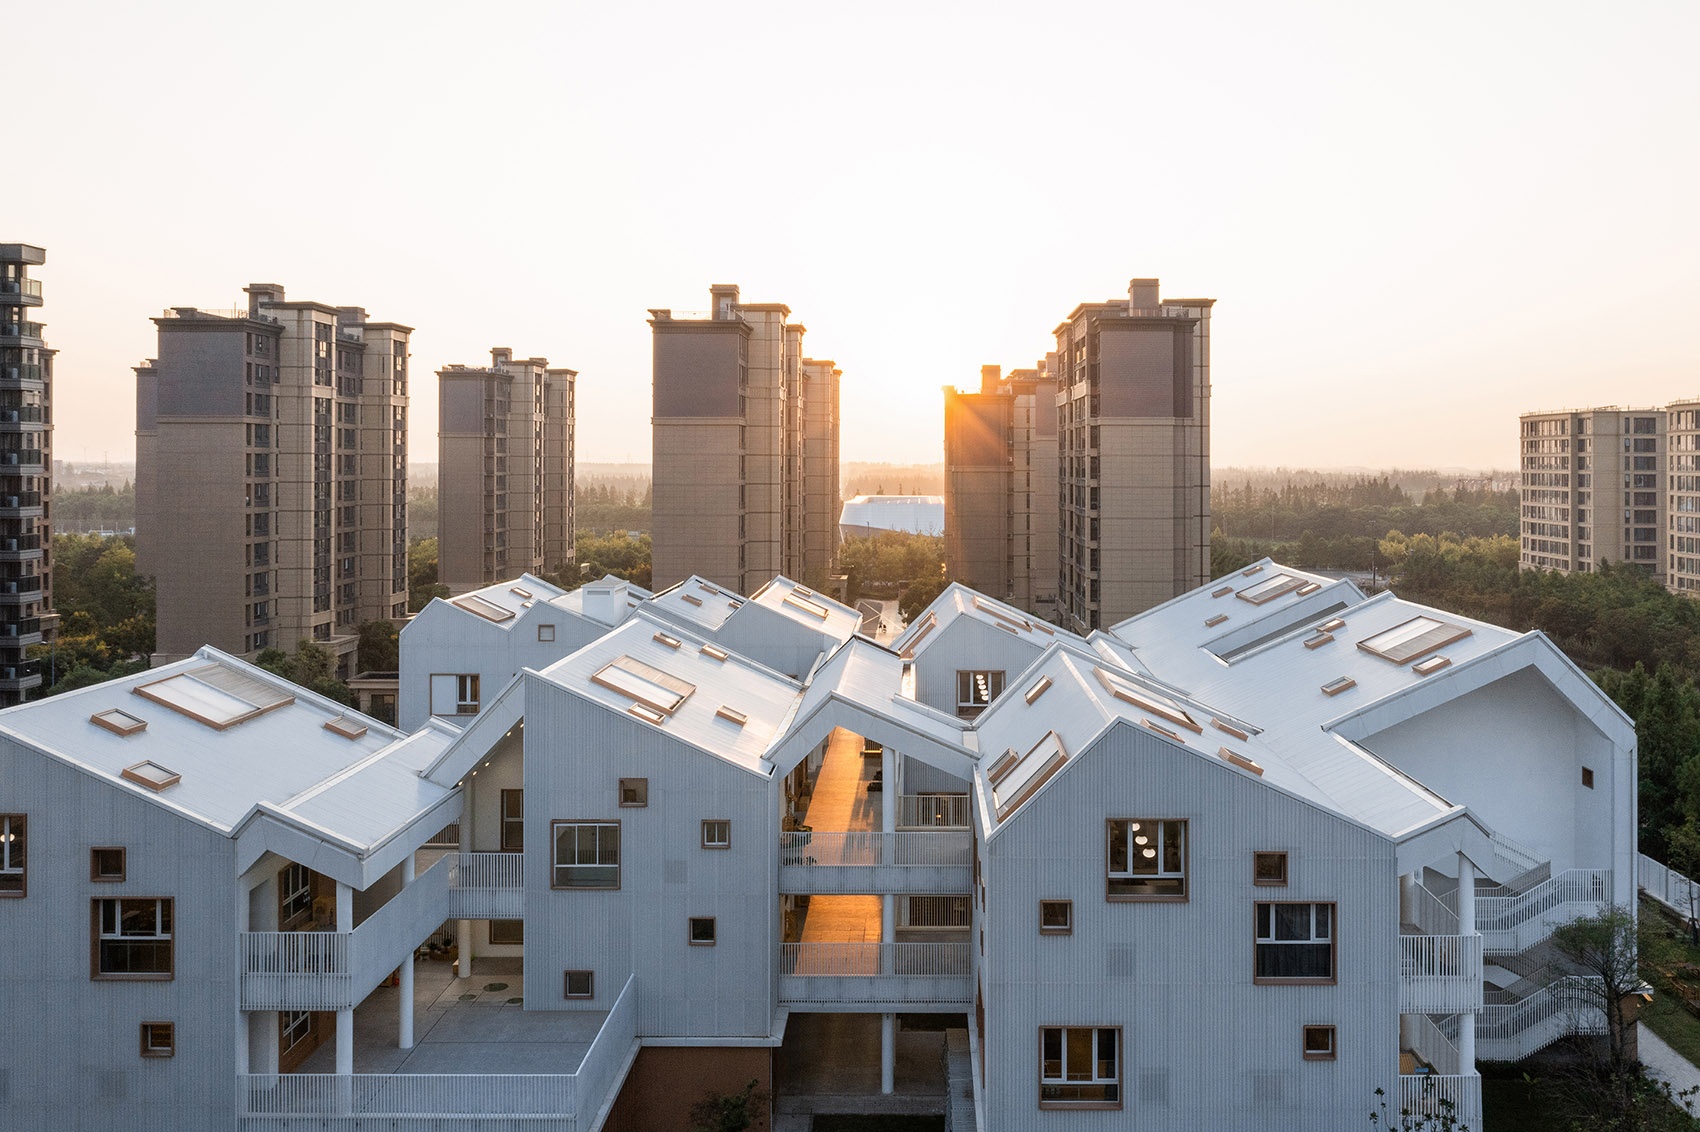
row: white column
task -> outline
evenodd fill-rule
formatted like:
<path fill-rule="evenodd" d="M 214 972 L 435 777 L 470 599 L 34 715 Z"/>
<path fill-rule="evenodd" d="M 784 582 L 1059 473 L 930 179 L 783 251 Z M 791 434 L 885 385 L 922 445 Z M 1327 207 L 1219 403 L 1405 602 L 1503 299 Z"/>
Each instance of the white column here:
<path fill-rule="evenodd" d="M 351 1075 L 353 1071 L 353 1007 L 337 1010 L 335 1047 L 336 1073 L 340 1075 Z M 338 880 L 336 887 L 335 927 L 338 932 L 346 935 L 353 931 L 353 888 Z M 349 961 L 352 967 L 353 958 L 351 953 Z"/>
<path fill-rule="evenodd" d="M 1458 853 L 1458 903 L 1459 934 L 1466 936 L 1475 933 L 1475 868 L 1472 861 L 1462 853 Z M 1458 1044 L 1460 1067 L 1460 1073 L 1468 1075 L 1476 1072 L 1475 1037 L 1476 1014 L 1467 1011 L 1460 1016 L 1459 1040 Z"/>
<path fill-rule="evenodd" d="M 881 814 L 881 862 L 888 865 L 896 863 L 896 845 L 895 836 L 898 782 L 898 765 L 900 757 L 889 743 L 884 746 L 881 757 L 882 771 Z M 896 941 L 896 895 L 888 892 L 882 895 L 881 942 L 881 973 L 893 972 L 895 955 L 892 946 Z"/>
<path fill-rule="evenodd" d="M 889 1095 L 894 1093 L 895 1061 L 895 1014 L 885 1012 L 881 1017 L 881 1094 Z"/>
<path fill-rule="evenodd" d="M 236 963 L 238 967 L 236 980 L 237 992 L 235 1038 L 235 1065 L 237 1074 L 244 1075 L 250 1072 L 250 1045 L 249 1016 L 241 1010 L 241 990 L 244 981 L 242 967 L 244 960 L 240 945 L 237 949 Z M 251 891 L 246 883 L 239 879 L 236 888 L 236 923 L 239 941 L 242 934 L 252 930 L 250 923 Z"/>
<path fill-rule="evenodd" d="M 470 978 L 471 970 L 473 932 L 471 920 L 462 919 L 457 922 L 457 948 L 458 952 L 457 967 L 458 978 L 463 979 Z"/>
<path fill-rule="evenodd" d="M 400 969 L 398 1023 L 399 1032 L 398 1041 L 400 1049 L 412 1049 L 414 1044 L 414 957 L 410 953 L 404 960 Z M 413 854 L 409 853 L 402 865 L 401 879 L 403 893 L 416 878 L 416 862 Z"/>
<path fill-rule="evenodd" d="M 1399 875 L 1399 903 L 1401 924 L 1409 923 L 1414 924 L 1418 922 L 1417 901 L 1417 882 L 1415 874 L 1408 873 Z"/>

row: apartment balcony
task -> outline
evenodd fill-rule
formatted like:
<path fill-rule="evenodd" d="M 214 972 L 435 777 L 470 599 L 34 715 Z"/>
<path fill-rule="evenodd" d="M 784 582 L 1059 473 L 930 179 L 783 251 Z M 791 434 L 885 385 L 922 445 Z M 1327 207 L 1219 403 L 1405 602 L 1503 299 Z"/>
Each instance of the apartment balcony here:
<path fill-rule="evenodd" d="M 1387 1099 L 1390 1113 L 1403 1112 L 1419 1118 L 1428 1118 L 1440 1124 L 1450 1117 L 1456 1127 L 1474 1129 L 1482 1128 L 1481 1079 L 1477 1073 L 1462 1074 L 1419 1074 L 1401 1075 L 1399 1079 L 1399 1096 Z"/>
<path fill-rule="evenodd" d="M 636 1052 L 636 982 L 630 978 L 607 1015 L 591 1012 L 523 1012 L 511 1022 L 552 1047 L 594 1024 L 597 1028 L 572 1072 L 539 1074 L 497 1073 L 429 1074 L 401 1072 L 341 1075 L 313 1073 L 237 1075 L 236 1082 L 237 1132 L 278 1132 L 306 1128 L 358 1132 L 506 1132 L 520 1127 L 530 1132 L 584 1132 L 620 1088 Z M 455 1032 L 454 1058 L 470 1067 L 494 1061 L 512 1067 L 515 1054 L 503 1041 L 491 1040 L 488 1019 L 471 1017 L 491 1007 L 453 1006 L 431 1034 L 446 1029 Z M 429 1036 L 420 1046 L 421 1055 L 431 1054 Z"/>
<path fill-rule="evenodd" d="M 17 388 L 25 386 L 32 388 L 39 388 L 43 380 L 40 364 L 10 364 L 0 367 L 0 388 Z"/>
<path fill-rule="evenodd" d="M 32 513 L 36 516 L 40 516 L 43 505 L 42 493 L 38 491 L 24 491 L 0 494 L 0 510 L 10 510 L 22 512 L 27 516 Z"/>
<path fill-rule="evenodd" d="M 524 916 L 523 853 L 460 852 L 447 855 L 448 917 L 458 919 L 518 919 Z"/>
<path fill-rule="evenodd" d="M 44 452 L 39 448 L 16 449 L 0 450 L 0 467 L 21 474 L 40 474 L 44 469 Z"/>
<path fill-rule="evenodd" d="M 39 342 L 43 336 L 44 324 L 40 322 L 21 320 L 0 321 L 0 340 L 9 339 L 32 339 Z"/>
<path fill-rule="evenodd" d="M 17 605 L 42 599 L 43 583 L 41 575 L 28 575 L 23 577 L 0 580 L 0 606 Z"/>
<path fill-rule="evenodd" d="M 43 300 L 42 284 L 40 280 L 28 279 L 0 280 L 0 302 L 7 305 L 30 306 L 40 306 Z"/>
<path fill-rule="evenodd" d="M 26 661 L 18 663 L 0 666 L 0 692 L 18 692 L 40 687 L 43 682 L 42 669 L 40 661 Z M 16 643 L 20 646 L 29 642 L 21 640 Z"/>
<path fill-rule="evenodd" d="M 971 824 L 969 798 L 967 794 L 941 794 L 899 795 L 896 823 L 900 829 L 969 829 Z"/>
<path fill-rule="evenodd" d="M 1482 958 L 1484 942 L 1479 932 L 1466 935 L 1427 935 L 1405 934 L 1400 936 L 1400 1012 L 1404 1014 L 1446 1014 L 1471 1013 L 1481 1009 L 1483 1000 Z"/>
<path fill-rule="evenodd" d="M 0 408 L 0 427 L 41 424 L 45 424 L 45 416 L 44 409 L 36 404 L 6 408 Z"/>
<path fill-rule="evenodd" d="M 842 832 L 785 832 L 780 836 L 780 892 L 785 894 L 968 893 L 972 886 L 972 832 L 964 829 L 929 831 L 907 831 L 888 834 L 862 831 Z"/>
<path fill-rule="evenodd" d="M 451 868 L 449 858 L 442 858 L 351 931 L 319 932 L 245 932 L 240 934 L 241 1010 L 333 1010 L 353 1008 L 396 968 L 409 961 L 419 944 L 449 918 L 447 879 Z"/>
<path fill-rule="evenodd" d="M 974 993 L 971 945 L 966 942 L 930 943 L 831 941 L 782 944 L 779 989 L 780 1002 L 789 1006 L 854 1011 L 968 1010 L 972 1005 Z"/>

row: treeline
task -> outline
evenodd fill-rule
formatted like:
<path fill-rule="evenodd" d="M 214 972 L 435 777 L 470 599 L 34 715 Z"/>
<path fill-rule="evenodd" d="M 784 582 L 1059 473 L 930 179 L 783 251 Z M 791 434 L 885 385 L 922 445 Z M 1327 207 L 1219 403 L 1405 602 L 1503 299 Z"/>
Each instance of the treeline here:
<path fill-rule="evenodd" d="M 1388 531 L 1436 535 L 1447 532 L 1466 537 L 1514 536 L 1518 534 L 1519 504 L 1518 491 L 1435 487 L 1419 500 L 1386 476 L 1339 481 L 1288 482 L 1277 487 L 1264 485 L 1214 486 L 1211 493 L 1212 525 L 1229 538 L 1254 539 L 1284 546 L 1305 543 L 1311 552 L 1326 555 L 1331 545 L 1342 554 L 1361 554 L 1363 544 L 1340 540 L 1378 539 Z M 1315 567 L 1366 568 L 1343 562 L 1319 561 L 1307 564 Z"/>
<path fill-rule="evenodd" d="M 135 491 L 133 483 L 125 482 L 120 489 L 110 485 L 54 490 L 49 495 L 53 530 L 57 533 L 101 531 L 129 532 L 135 527 Z"/>
<path fill-rule="evenodd" d="M 651 481 L 645 476 L 612 476 L 582 479 L 575 484 L 574 524 L 576 537 L 582 538 L 587 532 L 598 536 L 630 531 L 650 532 L 653 500 Z"/>
<path fill-rule="evenodd" d="M 54 606 L 62 619 L 56 641 L 30 648 L 30 656 L 41 661 L 44 693 L 48 696 L 146 669 L 155 646 L 155 605 L 151 583 L 136 575 L 133 538 L 63 534 L 54 536 L 52 577 Z"/>

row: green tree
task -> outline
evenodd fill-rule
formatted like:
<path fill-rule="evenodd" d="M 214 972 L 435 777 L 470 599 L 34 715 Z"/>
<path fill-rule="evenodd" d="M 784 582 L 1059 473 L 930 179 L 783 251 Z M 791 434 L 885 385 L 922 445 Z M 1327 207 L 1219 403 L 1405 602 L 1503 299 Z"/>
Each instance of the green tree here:
<path fill-rule="evenodd" d="M 412 541 L 409 546 L 408 563 L 409 612 L 418 612 L 434 598 L 445 598 L 449 596 L 447 587 L 438 583 L 439 556 L 438 540 L 433 537 Z"/>
<path fill-rule="evenodd" d="M 399 628 L 394 622 L 387 620 L 374 620 L 361 623 L 357 628 L 358 641 L 356 663 L 356 669 L 360 672 L 395 671 L 399 669 Z"/>
<path fill-rule="evenodd" d="M 336 675 L 336 657 L 330 650 L 308 639 L 301 639 L 294 653 L 287 653 L 277 648 L 264 649 L 255 657 L 255 664 L 309 690 L 349 706 L 358 706 L 358 699 Z"/>
<path fill-rule="evenodd" d="M 765 1111 L 770 1097 L 766 1091 L 757 1089 L 758 1081 L 752 1078 L 741 1091 L 730 1094 L 708 1093 L 690 1108 L 691 1132 L 742 1132 L 766 1126 Z"/>

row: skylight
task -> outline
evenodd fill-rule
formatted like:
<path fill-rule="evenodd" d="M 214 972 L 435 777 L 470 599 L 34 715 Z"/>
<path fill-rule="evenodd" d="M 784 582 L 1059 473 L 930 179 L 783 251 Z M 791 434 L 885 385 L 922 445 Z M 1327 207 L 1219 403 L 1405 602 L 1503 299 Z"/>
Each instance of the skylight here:
<path fill-rule="evenodd" d="M 1306 584 L 1304 580 L 1285 573 L 1277 573 L 1253 585 L 1243 588 L 1237 592 L 1236 597 L 1256 605 L 1260 605 L 1300 588 Z"/>
<path fill-rule="evenodd" d="M 592 682 L 629 698 L 667 716 L 672 715 L 695 690 L 695 686 L 628 656 L 620 656 L 591 676 Z"/>
<path fill-rule="evenodd" d="M 1471 628 L 1420 615 L 1359 642 L 1358 648 L 1398 664 L 1403 664 L 1472 634 Z"/>
<path fill-rule="evenodd" d="M 1223 586 L 1214 590 L 1211 594 L 1212 598 L 1219 598 L 1230 594 L 1234 592 L 1232 586 Z"/>
<path fill-rule="evenodd" d="M 133 693 L 217 729 L 222 730 L 259 715 L 293 703 L 295 697 L 264 682 L 218 664 L 212 664 L 134 688 Z"/>
<path fill-rule="evenodd" d="M 1325 694 L 1332 697 L 1356 686 L 1356 681 L 1350 676 L 1341 676 L 1321 686 L 1320 690 Z"/>
<path fill-rule="evenodd" d="M 1015 627 L 1021 630 L 1032 630 L 1033 624 L 1028 619 L 1019 617 L 1000 607 L 980 596 L 976 596 L 973 600 L 975 607 L 1011 627 Z"/>
<path fill-rule="evenodd" d="M 660 631 L 657 631 L 653 636 L 653 640 L 667 647 L 674 649 L 680 648 L 682 643 L 680 639 Z"/>
<path fill-rule="evenodd" d="M 89 721 L 120 736 L 126 736 L 140 732 L 147 727 L 147 721 L 116 708 L 92 714 Z"/>
<path fill-rule="evenodd" d="M 681 595 L 683 601 L 698 607 L 703 606 L 703 601 L 694 595 L 688 594 Z"/>
<path fill-rule="evenodd" d="M 325 722 L 324 728 L 347 739 L 354 740 L 363 737 L 368 731 L 367 726 L 355 719 L 344 714 Z"/>
<path fill-rule="evenodd" d="M 1211 725 L 1220 730 L 1241 740 L 1246 740 L 1249 736 L 1246 730 L 1217 716 L 1213 716 L 1210 721 Z"/>
<path fill-rule="evenodd" d="M 1094 669 L 1094 674 L 1099 681 L 1114 697 L 1196 733 L 1202 733 L 1202 728 L 1182 706 L 1166 698 L 1149 691 L 1106 669 L 1099 667 Z"/>
<path fill-rule="evenodd" d="M 700 653 L 717 661 L 725 661 L 730 654 L 727 650 L 718 646 L 713 644 L 706 643 L 700 646 Z"/>
<path fill-rule="evenodd" d="M 517 586 L 510 587 L 510 593 L 514 594 L 524 599 L 532 599 L 534 595 L 529 591 Z"/>
<path fill-rule="evenodd" d="M 124 779 L 136 783 L 156 792 L 162 791 L 179 782 L 182 776 L 151 761 L 144 761 L 122 769 L 121 775 Z"/>
<path fill-rule="evenodd" d="M 1008 771 L 999 785 L 994 788 L 993 798 L 997 820 L 1002 821 L 1015 809 L 1034 794 L 1066 762 L 1068 755 L 1055 731 L 1048 733 Z"/>
<path fill-rule="evenodd" d="M 905 658 L 911 658 L 919 644 L 937 627 L 937 619 L 936 614 L 929 612 L 919 624 L 915 634 L 900 654 Z"/>
<path fill-rule="evenodd" d="M 1013 748 L 1009 748 L 991 764 L 987 772 L 988 779 L 994 787 L 998 786 L 1019 761 L 1021 755 Z"/>
<path fill-rule="evenodd" d="M 1307 649 L 1314 649 L 1331 642 L 1335 639 L 1331 633 L 1322 632 L 1304 641 L 1304 647 Z"/>
<path fill-rule="evenodd" d="M 748 718 L 746 714 L 723 704 L 716 711 L 717 717 L 727 720 L 741 727 L 746 723 Z"/>
<path fill-rule="evenodd" d="M 1228 620 L 1228 615 L 1224 614 L 1217 614 L 1207 619 L 1204 622 L 1205 627 L 1213 627 L 1222 623 Z"/>
<path fill-rule="evenodd" d="M 1025 703 L 1031 705 L 1051 687 L 1053 682 L 1049 675 L 1043 676 L 1030 687 L 1024 695 Z"/>
<path fill-rule="evenodd" d="M 825 621 L 829 616 L 829 610 L 824 606 L 806 597 L 799 596 L 794 590 L 783 599 L 784 604 L 792 606 L 820 619 Z"/>
<path fill-rule="evenodd" d="M 511 619 L 515 616 L 513 612 L 486 599 L 471 594 L 452 599 L 452 604 L 466 611 L 493 622 L 499 623 Z"/>
<path fill-rule="evenodd" d="M 1346 622 L 1343 618 L 1334 617 L 1324 622 L 1317 627 L 1317 631 L 1331 633 L 1346 626 Z"/>
<path fill-rule="evenodd" d="M 1260 777 L 1265 773 L 1262 766 L 1247 756 L 1235 752 L 1224 746 L 1219 748 L 1220 757 L 1238 767 Z"/>
<path fill-rule="evenodd" d="M 1425 676 L 1438 671 L 1452 664 L 1451 659 L 1443 655 L 1436 655 L 1413 664 L 1411 669 L 1418 674 Z"/>

